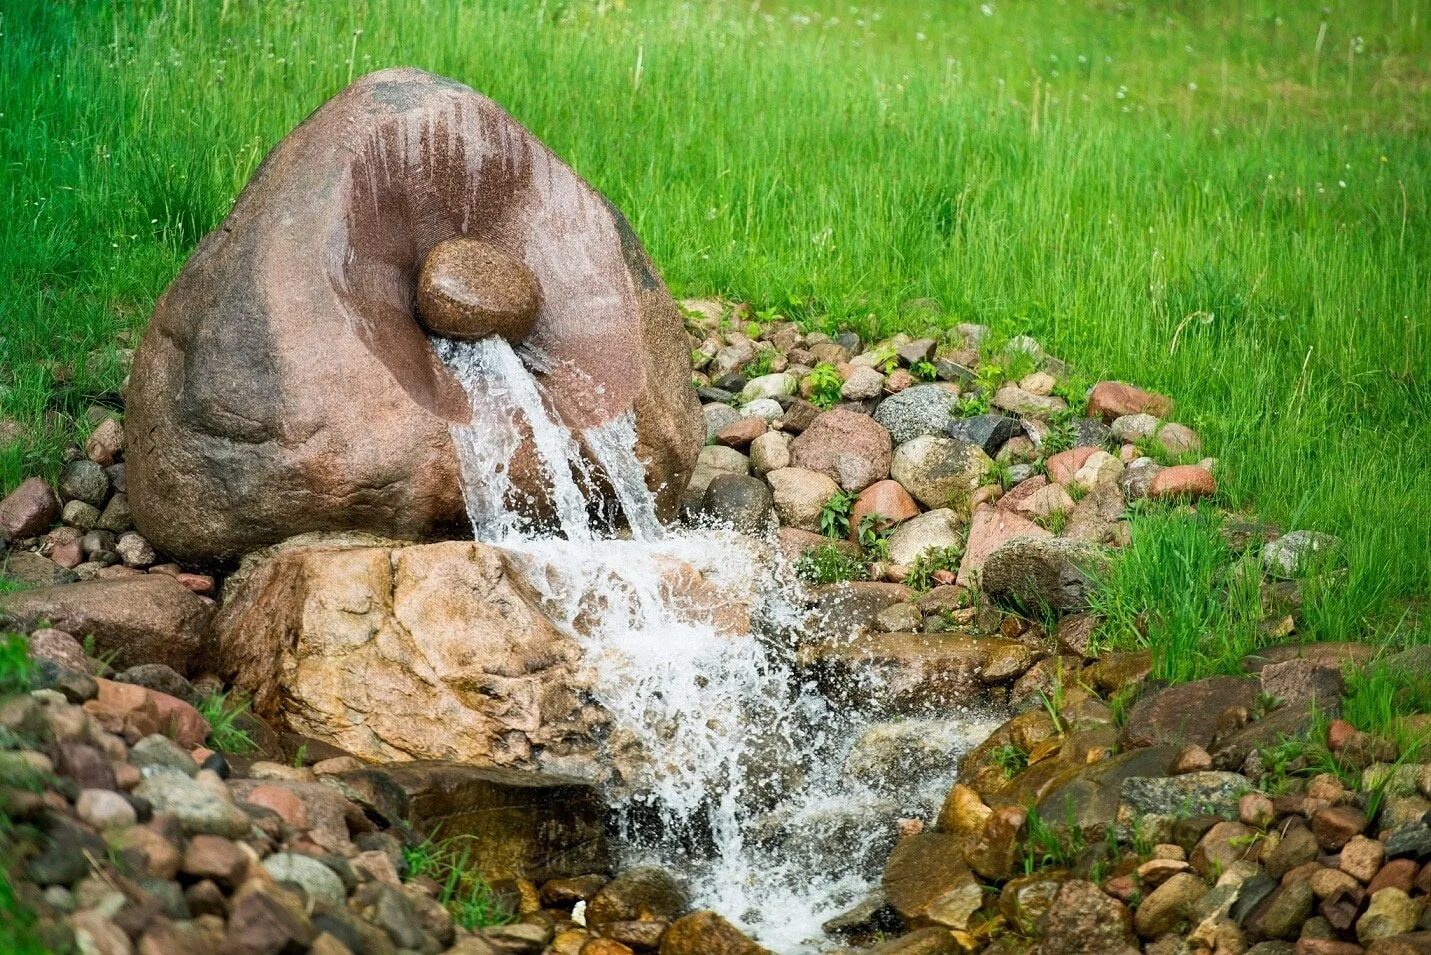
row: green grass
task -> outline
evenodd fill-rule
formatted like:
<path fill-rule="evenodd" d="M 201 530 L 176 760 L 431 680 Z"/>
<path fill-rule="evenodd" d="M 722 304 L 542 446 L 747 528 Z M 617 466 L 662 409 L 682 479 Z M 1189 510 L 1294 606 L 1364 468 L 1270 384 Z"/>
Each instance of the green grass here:
<path fill-rule="evenodd" d="M 806 551 L 796 563 L 795 570 L 800 579 L 812 584 L 825 584 L 849 581 L 860 581 L 868 578 L 868 565 L 862 557 L 850 554 L 835 545 L 823 545 Z"/>
<path fill-rule="evenodd" d="M 249 701 L 232 693 L 210 693 L 200 699 L 197 708 L 199 712 L 208 722 L 211 728 L 208 738 L 208 745 L 217 751 L 242 755 L 253 752 L 258 748 L 249 732 L 241 727 L 239 720 L 249 710 Z"/>
<path fill-rule="evenodd" d="M 0 323 L 0 413 L 31 428 L 29 439 L 0 450 L 0 489 L 33 470 L 53 474 L 89 403 L 113 403 L 121 375 L 116 358 L 201 235 L 216 224 L 269 146 L 356 74 L 406 63 L 458 78 L 495 97 L 624 209 L 677 294 L 725 294 L 816 326 L 890 332 L 910 323 L 899 304 L 926 295 L 944 305 L 938 324 L 985 321 L 1007 336 L 1027 332 L 1089 376 L 1126 378 L 1169 393 L 1221 462 L 1223 498 L 1282 523 L 1345 535 L 1352 571 L 1338 593 L 1308 609 L 1308 628 L 1320 638 L 1363 637 L 1431 590 L 1431 336 L 1430 175 L 1431 1 L 1344 4 L 1218 3 L 979 3 L 736 3 L 585 0 L 435 4 L 409 0 L 351 0 L 347 3 L 21 0 L 0 12 Z"/>
<path fill-rule="evenodd" d="M 440 840 L 429 838 L 418 844 L 402 849 L 409 879 L 425 876 L 432 878 L 440 887 L 438 899 L 448 910 L 456 923 L 469 930 L 506 924 L 514 919 L 514 914 L 504 900 L 497 895 L 482 874 L 474 868 L 470 847 L 457 838 Z"/>

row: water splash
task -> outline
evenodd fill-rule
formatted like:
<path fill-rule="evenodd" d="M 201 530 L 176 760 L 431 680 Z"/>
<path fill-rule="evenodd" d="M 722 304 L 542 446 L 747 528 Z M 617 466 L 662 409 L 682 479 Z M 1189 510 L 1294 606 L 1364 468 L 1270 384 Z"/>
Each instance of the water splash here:
<path fill-rule="evenodd" d="M 860 901 L 875 885 L 901 816 L 930 817 L 951 783 L 956 755 L 985 738 L 995 724 L 988 715 L 971 712 L 937 720 L 894 723 L 828 702 L 795 666 L 796 642 L 803 628 L 800 587 L 768 544 L 722 530 L 662 531 L 635 447 L 634 420 L 629 414 L 582 433 L 580 442 L 556 419 L 522 356 L 541 368 L 542 355 L 518 356 L 504 341 L 438 346 L 473 399 L 473 424 L 453 430 L 476 536 L 506 548 L 522 567 L 552 621 L 583 646 L 594 696 L 612 720 L 605 746 L 605 771 L 626 864 L 657 864 L 686 874 L 698 906 L 717 910 L 778 952 L 817 951 L 834 943 L 820 932 L 822 923 Z M 571 482 L 569 491 L 595 488 L 593 468 L 578 451 L 584 445 L 626 517 L 630 538 L 604 536 L 596 503 L 562 505 L 558 535 L 539 533 L 516 514 L 507 463 L 527 433 L 547 435 L 537 449 L 546 470 Z"/>

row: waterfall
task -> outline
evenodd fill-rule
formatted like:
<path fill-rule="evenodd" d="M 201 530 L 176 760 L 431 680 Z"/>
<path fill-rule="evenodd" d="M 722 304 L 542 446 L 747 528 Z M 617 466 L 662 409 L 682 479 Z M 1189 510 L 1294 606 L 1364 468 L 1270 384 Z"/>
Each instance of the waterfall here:
<path fill-rule="evenodd" d="M 605 745 L 623 865 L 657 864 L 686 876 L 698 907 L 715 909 L 777 952 L 816 951 L 835 943 L 821 934 L 821 924 L 863 899 L 876 885 L 900 816 L 930 817 L 951 783 L 956 755 L 985 738 L 997 721 L 976 712 L 951 721 L 910 721 L 901 727 L 829 702 L 794 668 L 795 642 L 802 626 L 799 585 L 768 544 L 719 529 L 662 530 L 636 449 L 634 419 L 630 413 L 576 435 L 562 424 L 524 360 L 540 370 L 546 356 L 521 354 L 496 338 L 473 343 L 437 341 L 438 352 L 472 397 L 473 422 L 453 429 L 468 508 L 477 538 L 501 546 L 514 556 L 553 621 L 583 646 L 596 700 L 610 715 L 613 727 Z M 528 434 L 551 485 L 557 526 L 542 531 L 518 515 L 508 462 Z M 928 770 L 898 781 L 870 759 L 871 737 L 891 734 L 939 755 Z M 599 477 L 609 485 L 631 534 L 623 538 L 581 488 L 595 488 Z"/>

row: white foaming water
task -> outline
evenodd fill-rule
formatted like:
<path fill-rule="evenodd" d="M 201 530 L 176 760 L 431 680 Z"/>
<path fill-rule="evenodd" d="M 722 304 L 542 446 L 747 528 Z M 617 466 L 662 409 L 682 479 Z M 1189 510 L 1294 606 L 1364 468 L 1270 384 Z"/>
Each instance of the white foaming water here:
<path fill-rule="evenodd" d="M 820 932 L 822 923 L 862 900 L 876 884 L 899 817 L 928 817 L 949 787 L 957 754 L 982 740 L 995 725 L 987 715 L 894 725 L 831 703 L 800 677 L 792 661 L 800 622 L 798 585 L 765 544 L 719 529 L 662 533 L 635 449 L 634 420 L 628 415 L 582 433 L 581 440 L 612 489 L 630 528 L 631 540 L 601 534 L 601 508 L 570 500 L 555 487 L 560 536 L 537 534 L 517 513 L 506 464 L 526 433 L 546 435 L 536 448 L 546 470 L 576 494 L 596 484 L 575 438 L 552 414 L 537 382 L 507 343 L 495 339 L 474 343 L 439 343 L 439 353 L 469 391 L 475 411 L 472 425 L 453 429 L 476 537 L 516 554 L 551 618 L 585 648 L 593 696 L 612 718 L 604 758 L 624 865 L 655 864 L 686 874 L 697 906 L 717 910 L 777 952 L 815 951 L 835 943 Z"/>

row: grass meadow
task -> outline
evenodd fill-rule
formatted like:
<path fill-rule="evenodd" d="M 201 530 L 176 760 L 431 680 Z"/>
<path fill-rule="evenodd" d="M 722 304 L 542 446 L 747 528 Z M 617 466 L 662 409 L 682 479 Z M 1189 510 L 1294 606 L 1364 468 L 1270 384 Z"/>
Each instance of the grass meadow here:
<path fill-rule="evenodd" d="M 54 473 L 62 446 L 86 428 L 85 408 L 114 399 L 121 373 L 116 350 L 134 343 L 155 300 L 202 234 L 217 224 L 269 146 L 351 78 L 386 65 L 413 65 L 457 78 L 497 99 L 624 209 L 677 295 L 728 295 L 808 321 L 879 333 L 903 328 L 902 302 L 928 296 L 943 304 L 943 323 L 986 322 L 1005 334 L 1029 333 L 1090 377 L 1119 377 L 1169 393 L 1218 458 L 1225 499 L 1284 526 L 1326 529 L 1346 538 L 1351 567 L 1344 581 L 1309 602 L 1304 630 L 1313 637 L 1426 639 L 1419 616 L 1431 584 L 1431 1 L 1321 4 L 1273 2 L 704 2 L 354 0 L 318 3 L 271 0 L 11 0 L 0 16 L 0 412 L 28 433 L 0 451 L 0 491 L 36 471 Z M 1202 577 L 1162 563 L 1162 588 L 1198 586 Z"/>

